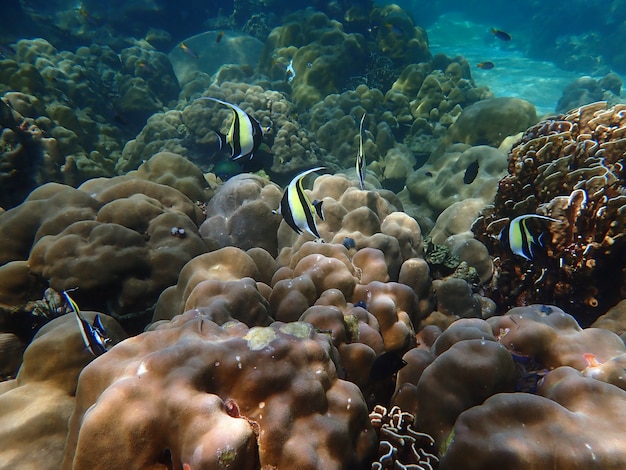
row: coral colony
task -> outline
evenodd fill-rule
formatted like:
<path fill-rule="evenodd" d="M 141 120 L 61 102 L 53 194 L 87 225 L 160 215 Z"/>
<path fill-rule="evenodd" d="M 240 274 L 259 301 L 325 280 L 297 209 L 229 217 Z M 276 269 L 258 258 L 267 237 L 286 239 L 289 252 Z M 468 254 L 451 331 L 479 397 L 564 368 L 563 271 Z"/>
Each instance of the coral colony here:
<path fill-rule="evenodd" d="M 204 23 L 210 34 L 184 37 L 172 25 L 179 12 L 154 6 L 144 12 L 149 19 L 166 15 L 171 32 L 144 23 L 124 7 L 117 16 L 134 19 L 122 25 L 100 6 L 83 4 L 57 8 L 41 38 L 16 37 L 0 48 L 0 460 L 5 468 L 69 469 L 484 469 L 623 468 L 626 464 L 626 345 L 626 182 L 626 105 L 618 103 L 622 81 L 616 73 L 576 82 L 564 89 L 561 114 L 539 117 L 533 104 L 516 96 L 498 96 L 474 81 L 471 73 L 507 73 L 506 56 L 524 34 L 486 25 L 482 42 L 501 54 L 472 65 L 462 56 L 432 55 L 426 31 L 400 6 L 373 6 L 368 2 L 296 11 L 280 2 L 249 2 L 228 14 L 221 10 Z M 48 9 L 35 13 L 22 4 L 15 21 L 41 21 Z"/>

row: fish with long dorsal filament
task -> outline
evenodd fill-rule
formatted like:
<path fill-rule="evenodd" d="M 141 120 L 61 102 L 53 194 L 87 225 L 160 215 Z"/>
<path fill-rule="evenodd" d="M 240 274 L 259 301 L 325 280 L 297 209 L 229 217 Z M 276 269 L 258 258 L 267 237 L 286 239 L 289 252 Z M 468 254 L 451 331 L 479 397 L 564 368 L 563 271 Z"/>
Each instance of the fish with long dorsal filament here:
<path fill-rule="evenodd" d="M 302 183 L 304 177 L 314 172 L 325 169 L 325 167 L 317 167 L 305 171 L 294 177 L 285 190 L 277 212 L 281 214 L 286 223 L 299 235 L 306 231 L 317 239 L 321 239 L 316 223 L 315 214 L 323 221 L 324 217 L 322 206 L 322 201 L 315 200 L 311 201 L 304 191 Z"/>
<path fill-rule="evenodd" d="M 535 257 L 534 246 L 544 247 L 543 239 L 545 232 L 538 233 L 533 233 L 528 226 L 528 221 L 532 219 L 560 223 L 560 220 L 545 216 L 534 214 L 526 214 L 514 218 L 502 231 L 499 237 L 500 241 L 508 245 L 511 251 L 516 255 L 530 261 Z"/>
<path fill-rule="evenodd" d="M 227 144 L 231 150 L 230 159 L 235 160 L 246 157 L 251 159 L 256 151 L 263 142 L 263 130 L 259 122 L 254 118 L 237 106 L 222 100 L 211 97 L 201 97 L 196 100 L 204 99 L 216 102 L 230 108 L 233 112 L 233 120 L 227 135 L 218 131 L 214 131 L 218 137 L 221 149 Z"/>
<path fill-rule="evenodd" d="M 110 340 L 107 335 L 104 327 L 100 319 L 100 315 L 97 313 L 92 324 L 91 324 L 83 317 L 77 304 L 70 296 L 67 291 L 63 291 L 62 294 L 71 309 L 74 313 L 78 323 L 82 338 L 86 348 L 96 357 L 108 352 L 106 346 Z"/>
<path fill-rule="evenodd" d="M 359 181 L 360 189 L 363 190 L 365 189 L 366 162 L 363 145 L 363 125 L 366 114 L 364 112 L 360 121 L 359 132 L 359 147 L 356 158 L 356 171 Z"/>

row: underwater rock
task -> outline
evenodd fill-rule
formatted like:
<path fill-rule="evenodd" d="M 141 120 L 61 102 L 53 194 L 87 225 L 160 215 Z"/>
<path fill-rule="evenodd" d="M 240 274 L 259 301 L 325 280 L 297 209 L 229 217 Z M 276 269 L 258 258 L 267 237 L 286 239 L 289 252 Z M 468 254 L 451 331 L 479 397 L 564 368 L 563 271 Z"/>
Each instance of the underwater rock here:
<path fill-rule="evenodd" d="M 565 113 L 576 108 L 598 101 L 604 100 L 611 106 L 616 104 L 621 101 L 620 97 L 622 85 L 622 80 L 617 74 L 610 72 L 602 78 L 598 80 L 591 77 L 581 77 L 566 86 L 556 106 L 556 113 Z"/>

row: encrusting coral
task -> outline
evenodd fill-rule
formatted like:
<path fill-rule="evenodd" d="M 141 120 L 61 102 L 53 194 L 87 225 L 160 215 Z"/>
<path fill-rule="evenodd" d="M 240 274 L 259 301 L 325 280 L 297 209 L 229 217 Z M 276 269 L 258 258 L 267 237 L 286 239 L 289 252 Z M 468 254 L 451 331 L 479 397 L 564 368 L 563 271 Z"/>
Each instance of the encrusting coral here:
<path fill-rule="evenodd" d="M 625 105 L 617 105 L 608 109 L 605 101 L 581 107 L 566 114 L 547 119 L 528 129 L 509 155 L 508 174 L 500 181 L 494 204 L 485 208 L 472 230 L 499 261 L 488 295 L 502 308 L 538 303 L 556 304 L 575 316 L 586 326 L 625 296 L 625 255 L 626 199 L 624 182 L 626 173 Z M 543 214 L 559 220 L 546 227 L 546 249 L 530 262 L 515 256 L 496 239 L 509 220 L 524 214 Z"/>
<path fill-rule="evenodd" d="M 338 378 L 338 365 L 329 339 L 306 323 L 274 323 L 270 326 L 250 328 L 240 322 L 231 322 L 220 327 L 193 310 L 157 328 L 129 340 L 99 358 L 83 370 L 78 384 L 76 408 L 70 421 L 63 468 L 144 468 L 157 465 L 180 467 L 185 464 L 193 468 L 230 466 L 242 469 L 269 468 L 361 468 L 372 459 L 377 443 L 361 393 L 355 385 Z"/>

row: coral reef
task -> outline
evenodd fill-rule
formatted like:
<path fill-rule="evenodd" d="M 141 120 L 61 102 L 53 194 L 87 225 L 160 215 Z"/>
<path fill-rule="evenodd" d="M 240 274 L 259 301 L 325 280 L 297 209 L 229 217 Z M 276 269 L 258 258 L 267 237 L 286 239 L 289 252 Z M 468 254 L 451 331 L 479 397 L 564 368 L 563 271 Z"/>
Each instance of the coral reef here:
<path fill-rule="evenodd" d="M 588 325 L 597 317 L 626 296 L 624 274 L 626 265 L 624 239 L 626 197 L 624 193 L 625 170 L 624 105 L 607 108 L 605 101 L 581 107 L 567 114 L 545 120 L 527 130 L 520 141 L 509 153 L 508 175 L 500 181 L 494 204 L 485 209 L 473 228 L 475 234 L 499 260 L 493 281 L 487 290 L 488 294 L 502 309 L 534 303 L 546 303 L 558 305 L 576 317 L 584 325 Z M 545 253 L 529 262 L 514 255 L 496 239 L 508 221 L 521 214 L 547 214 L 559 221 L 548 228 Z"/>
<path fill-rule="evenodd" d="M 481 200 L 484 205 L 492 202 L 495 196 L 500 178 L 505 175 L 507 163 L 506 157 L 504 153 L 495 148 L 484 145 L 472 146 L 464 144 L 456 144 L 447 148 L 443 154 L 433 153 L 427 162 L 408 176 L 406 182 L 406 186 L 412 202 L 419 205 L 421 217 L 437 218 L 442 212 L 458 202 L 465 201 L 471 198 Z"/>
<path fill-rule="evenodd" d="M 270 326 L 251 328 L 236 321 L 220 327 L 192 310 L 166 324 L 123 343 L 85 368 L 80 377 L 76 398 L 77 405 L 70 421 L 63 468 L 89 467 L 94 468 L 143 468 L 160 464 L 180 468 L 184 463 L 192 468 L 231 466 L 243 469 L 266 468 L 360 468 L 371 461 L 377 443 L 361 393 L 355 385 L 338 378 L 338 367 L 330 341 L 306 323 L 274 323 Z"/>
<path fill-rule="evenodd" d="M 76 298 L 80 305 L 117 314 L 137 313 L 153 305 L 161 291 L 176 280 L 179 270 L 185 262 L 207 249 L 199 235 L 198 226 L 203 219 L 202 210 L 184 194 L 172 187 L 152 182 L 139 176 L 150 176 L 149 171 L 141 169 L 133 176 L 89 180 L 78 189 L 54 183 L 43 185 L 31 193 L 24 203 L 0 215 L 0 233 L 2 247 L 0 254 L 0 289 L 4 315 L 19 316 L 14 310 L 21 311 L 26 302 L 39 299 L 47 284 L 59 291 L 77 287 Z M 171 172 L 192 197 L 203 193 L 198 173 L 189 170 L 188 163 L 178 155 L 160 155 L 155 162 L 157 166 L 167 160 Z M 195 179 L 193 184 L 182 182 Z"/>
<path fill-rule="evenodd" d="M 611 72 L 598 80 L 588 76 L 579 78 L 566 86 L 556 106 L 556 113 L 564 113 L 584 105 L 603 100 L 612 106 L 620 102 L 620 98 L 622 85 L 622 80 L 620 76 Z"/>
<path fill-rule="evenodd" d="M 75 185 L 91 177 L 115 175 L 114 168 L 125 140 L 143 125 L 148 116 L 176 97 L 179 90 L 167 57 L 145 43 L 124 48 L 118 56 L 111 48 L 94 44 L 88 48 L 83 46 L 75 52 L 58 51 L 44 39 L 24 40 L 17 42 L 15 59 L 7 59 L 6 73 L 0 74 L 0 93 L 12 88 L 36 97 L 40 105 L 24 109 L 16 108 L 42 130 L 47 136 L 55 139 L 61 161 L 62 175 L 48 172 L 46 181 L 56 181 Z"/>
<path fill-rule="evenodd" d="M 329 19 L 324 13 L 307 10 L 293 20 L 275 28 L 267 37 L 259 63 L 259 71 L 275 80 L 288 80 L 291 86 L 291 98 L 299 110 L 305 110 L 329 94 L 337 92 L 342 89 L 351 74 L 364 68 L 366 53 L 365 39 L 362 35 L 344 32 L 342 24 L 337 21 Z M 293 68 L 293 73 L 288 69 L 289 63 Z"/>
<path fill-rule="evenodd" d="M 74 313 L 58 318 L 43 326 L 24 353 L 23 363 L 16 378 L 0 383 L 0 434 L 3 444 L 0 455 L 3 466 L 26 467 L 45 469 L 58 469 L 63 455 L 69 420 L 75 405 L 75 394 L 80 372 L 94 357 L 85 347 Z M 126 338 L 124 331 L 113 319 L 105 315 L 100 316 L 113 345 Z M 83 311 L 84 317 L 92 321 L 96 313 Z"/>

